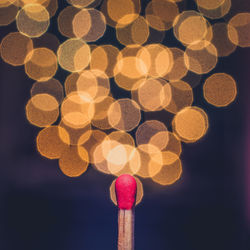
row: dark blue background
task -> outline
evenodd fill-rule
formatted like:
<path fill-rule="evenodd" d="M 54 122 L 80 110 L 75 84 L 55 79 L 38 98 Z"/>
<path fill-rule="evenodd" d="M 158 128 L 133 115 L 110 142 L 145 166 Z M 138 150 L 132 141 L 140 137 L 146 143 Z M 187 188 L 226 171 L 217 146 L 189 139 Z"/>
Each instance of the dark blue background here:
<path fill-rule="evenodd" d="M 199 86 L 194 89 L 195 97 L 194 104 L 205 109 L 209 116 L 210 125 L 207 135 L 201 140 L 194 144 L 183 145 L 183 174 L 181 179 L 172 186 L 162 187 L 149 180 L 143 181 L 145 193 L 143 201 L 136 209 L 135 248 L 141 250 L 249 250 L 246 198 L 246 180 L 247 164 L 246 160 L 247 126 L 247 119 L 250 119 L 249 112 L 250 75 L 249 71 L 250 57 L 250 48 L 244 49 L 239 48 L 229 57 L 220 59 L 217 68 L 210 73 L 223 72 L 231 74 L 238 83 L 238 96 L 235 102 L 227 108 L 216 109 L 206 103 L 202 96 L 202 83 L 207 76 L 203 77 Z M 36 151 L 35 139 L 39 129 L 29 124 L 25 116 L 25 106 L 30 96 L 30 89 L 34 81 L 25 76 L 23 67 L 13 67 L 6 64 L 0 59 L 0 246 L 0 250 L 83 250 L 116 249 L 117 227 L 117 210 L 109 198 L 109 186 L 113 180 L 112 176 L 104 175 L 96 171 L 90 166 L 87 172 L 77 179 L 70 179 L 60 172 L 57 161 L 53 161 L 42 158 Z M 234 1 L 232 11 L 250 11 L 246 9 L 248 0 Z M 106 34 L 98 43 L 116 43 L 113 30 L 109 28 Z M 9 26 L 0 28 L 0 39 L 11 31 L 17 30 L 14 23 Z M 127 92 L 114 88 L 112 93 L 117 97 L 129 96 Z M 181 46 L 177 41 L 164 39 L 164 44 L 171 46 Z M 66 72 L 60 70 L 55 77 L 62 81 L 66 78 Z M 164 121 L 165 115 L 160 112 L 149 116 Z M 56 16 L 49 31 L 56 34 Z M 184 1 L 189 9 L 194 7 L 192 1 Z M 60 10 L 63 6 L 65 1 L 60 1 Z M 142 0 L 144 6 L 148 1 Z"/>

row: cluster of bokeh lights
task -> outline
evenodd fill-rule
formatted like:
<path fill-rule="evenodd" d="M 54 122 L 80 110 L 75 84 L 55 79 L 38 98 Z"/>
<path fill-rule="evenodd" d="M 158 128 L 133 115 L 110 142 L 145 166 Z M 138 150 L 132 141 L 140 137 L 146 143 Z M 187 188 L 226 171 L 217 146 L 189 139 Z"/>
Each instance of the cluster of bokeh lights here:
<path fill-rule="evenodd" d="M 219 58 L 229 56 L 238 47 L 250 47 L 250 13 L 238 13 L 227 22 L 210 22 L 228 15 L 231 7 L 231 0 L 196 0 L 197 10 L 183 10 L 178 6 L 183 0 L 151 0 L 142 11 L 140 0 L 67 0 L 68 6 L 58 13 L 58 0 L 0 0 L 0 27 L 16 21 L 17 32 L 10 33 L 3 38 L 0 49 L 2 58 L 5 62 L 14 66 L 23 66 L 28 77 L 35 81 L 31 90 L 31 97 L 26 106 L 26 115 L 29 122 L 42 129 L 37 136 L 36 142 L 39 153 L 48 159 L 58 159 L 61 172 L 70 177 L 77 177 L 83 174 L 90 164 L 103 173 L 118 176 L 125 173 L 144 178 L 149 178 L 162 185 L 170 185 L 180 178 L 182 171 L 182 165 L 180 157 L 182 150 L 181 142 L 194 143 L 205 135 L 209 126 L 208 116 L 201 107 L 192 106 L 194 98 L 193 89 L 197 84 L 192 78 L 200 79 L 202 75 L 209 74 L 203 84 L 203 94 L 206 101 L 211 105 L 218 107 L 225 107 L 232 103 L 237 95 L 237 87 L 234 78 L 226 73 L 210 73 L 216 66 Z M 157 120 L 142 120 L 143 113 L 164 111 L 173 115 L 172 124 L 165 124 Z M 95 44 L 105 33 L 108 25 L 113 29 L 119 48 L 111 44 Z M 166 32 L 172 29 L 174 38 L 179 40 L 178 47 L 168 47 L 162 43 Z M 66 39 L 62 42 L 53 34 L 48 33 L 51 18 L 56 15 L 58 31 Z M 131 98 L 115 99 L 110 88 L 114 84 L 131 94 Z M 54 78 L 59 67 L 69 73 L 64 83 Z M 143 191 L 141 181 L 136 177 L 138 185 L 137 204 L 142 199 Z M 114 182 L 111 186 L 111 198 L 115 203 Z"/>

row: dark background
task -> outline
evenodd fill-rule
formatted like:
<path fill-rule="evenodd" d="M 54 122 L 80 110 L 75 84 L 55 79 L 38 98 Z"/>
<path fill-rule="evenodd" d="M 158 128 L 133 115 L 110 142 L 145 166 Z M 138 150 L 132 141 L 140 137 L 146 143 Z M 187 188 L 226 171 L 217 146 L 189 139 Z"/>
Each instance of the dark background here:
<path fill-rule="evenodd" d="M 140 250 L 250 250 L 249 237 L 250 219 L 249 203 L 250 195 L 247 191 L 250 170 L 248 158 L 250 134 L 250 102 L 249 98 L 250 88 L 250 74 L 249 70 L 250 58 L 250 48 L 238 48 L 230 57 L 220 59 L 218 65 L 211 73 L 224 72 L 231 74 L 238 82 L 238 96 L 235 102 L 227 108 L 215 108 L 205 102 L 202 95 L 202 85 L 207 74 L 201 80 L 201 84 L 194 89 L 195 97 L 194 105 L 201 107 L 209 114 L 210 127 L 205 137 L 195 144 L 183 144 L 183 176 L 173 186 L 162 187 L 149 180 L 143 180 L 145 194 L 142 203 L 136 208 L 135 249 Z M 25 75 L 23 67 L 13 67 L 6 64 L 0 59 L 0 246 L 0 250 L 83 250 L 116 249 L 117 227 L 117 209 L 109 199 L 109 187 L 114 177 L 101 174 L 90 166 L 87 172 L 79 178 L 70 179 L 60 172 L 57 161 L 48 160 L 40 156 L 36 150 L 35 139 L 39 129 L 28 123 L 25 116 L 25 106 L 30 96 L 30 88 L 34 82 Z M 233 1 L 232 13 L 239 11 L 250 11 L 248 0 Z M 104 36 L 98 43 L 115 43 L 114 32 L 110 27 Z M 0 40 L 11 31 L 16 31 L 15 22 L 9 26 L 0 28 Z M 49 31 L 58 35 L 61 41 L 65 39 L 56 32 L 56 19 L 58 11 Z M 113 92 L 116 97 L 128 96 L 126 92 L 114 87 Z M 165 39 L 164 44 L 171 46 L 181 46 L 177 41 Z M 67 73 L 60 70 L 55 77 L 63 82 Z M 189 9 L 194 7 L 193 1 L 184 1 Z M 163 120 L 162 113 L 155 114 L 159 120 Z M 60 9 L 67 4 L 60 0 Z M 149 1 L 142 1 L 144 6 Z"/>

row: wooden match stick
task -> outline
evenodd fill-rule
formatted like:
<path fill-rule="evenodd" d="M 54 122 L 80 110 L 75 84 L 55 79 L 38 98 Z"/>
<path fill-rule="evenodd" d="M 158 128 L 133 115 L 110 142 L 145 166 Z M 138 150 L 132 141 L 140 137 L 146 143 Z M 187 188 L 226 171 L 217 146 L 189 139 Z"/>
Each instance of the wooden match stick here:
<path fill-rule="evenodd" d="M 119 208 L 118 215 L 118 250 L 134 250 L 134 208 L 136 197 L 136 193 L 137 187 L 136 180 L 130 175 L 125 174 L 118 177 L 115 183 L 115 187 L 118 207 Z"/>

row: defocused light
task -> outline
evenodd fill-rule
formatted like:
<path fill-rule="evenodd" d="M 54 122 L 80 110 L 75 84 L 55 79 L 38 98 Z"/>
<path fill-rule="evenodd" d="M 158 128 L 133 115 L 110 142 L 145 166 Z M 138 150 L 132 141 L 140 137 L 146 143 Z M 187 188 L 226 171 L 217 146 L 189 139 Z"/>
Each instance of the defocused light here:
<path fill-rule="evenodd" d="M 155 120 L 148 120 L 143 123 L 137 128 L 136 135 L 136 144 L 138 145 L 142 144 L 146 144 L 150 142 L 151 137 L 159 132 L 167 132 L 167 127 L 162 122 Z"/>
<path fill-rule="evenodd" d="M 177 181 L 180 177 L 182 173 L 182 164 L 180 159 L 177 159 L 174 163 L 167 165 L 165 165 L 162 167 L 160 172 L 152 178 L 154 182 L 155 182 L 161 185 L 170 185 Z"/>
<path fill-rule="evenodd" d="M 1 43 L 1 54 L 2 58 L 5 62 L 10 64 L 14 66 L 19 66 L 25 64 L 31 57 L 33 49 L 33 43 L 31 39 L 25 36 L 18 32 L 13 32 L 4 37 Z"/>
<path fill-rule="evenodd" d="M 182 141 L 187 142 L 194 142 L 198 140 L 206 134 L 208 127 L 208 119 L 207 115 L 202 109 L 195 107 L 187 107 L 177 113 L 172 122 L 173 130 L 180 138 Z"/>
<path fill-rule="evenodd" d="M 81 71 L 86 68 L 89 64 L 91 55 L 90 54 L 90 49 L 89 47 L 83 40 L 79 39 L 69 39 L 60 45 L 60 46 L 57 53 L 58 59 L 58 61 L 61 67 L 66 70 L 72 72 L 77 72 Z"/>
<path fill-rule="evenodd" d="M 50 22 L 50 17 L 48 12 L 45 7 L 39 4 L 27 4 L 29 5 L 24 5 L 24 6 L 18 13 L 16 17 L 16 20 L 17 28 L 20 32 L 29 37 L 38 37 L 45 33 L 47 30 L 49 26 Z"/>
<path fill-rule="evenodd" d="M 37 147 L 38 152 L 43 156 L 50 159 L 57 159 L 61 156 L 65 149 L 69 147 L 69 136 L 65 129 L 59 126 L 50 126 L 52 127 L 45 128 L 39 132 L 36 139 Z"/>
<path fill-rule="evenodd" d="M 58 69 L 57 58 L 55 54 L 52 50 L 45 48 L 37 48 L 32 51 L 28 56 L 30 59 L 29 61 L 25 63 L 25 71 L 28 76 L 32 79 L 36 80 L 37 81 L 46 81 L 53 77 L 56 73 L 57 69 Z"/>
<path fill-rule="evenodd" d="M 216 47 L 217 51 L 219 57 L 226 56 L 228 56 L 235 51 L 236 47 L 236 45 L 230 41 L 230 40 L 228 36 L 228 25 L 225 23 L 216 23 L 212 26 L 213 34 L 213 38 L 211 42 Z"/>
<path fill-rule="evenodd" d="M 236 15 L 229 21 L 228 26 L 228 35 L 231 42 L 238 46 L 243 47 L 250 47 L 250 36 L 249 32 L 250 24 L 250 13 L 240 13 Z"/>
<path fill-rule="evenodd" d="M 110 125 L 114 128 L 119 130 L 130 131 L 137 127 L 141 119 L 141 114 L 139 106 L 136 102 L 130 99 L 120 99 L 116 101 L 109 107 L 108 114 L 108 118 Z"/>
<path fill-rule="evenodd" d="M 216 1 L 214 0 L 205 2 L 212 2 L 208 8 L 209 4 L 210 3 L 206 3 L 206 5 L 203 4 L 201 5 L 198 4 L 198 10 L 205 16 L 211 19 L 218 19 L 224 17 L 230 11 L 231 7 L 231 0 L 217 0 L 217 4 L 215 3 Z M 211 7 L 212 4 L 217 7 L 211 8 Z M 201 1 L 204 2 L 204 0 Z"/>
<path fill-rule="evenodd" d="M 59 160 L 59 166 L 62 172 L 66 175 L 70 177 L 77 177 L 83 174 L 87 169 L 89 163 L 88 152 L 81 146 L 70 146 L 72 147 L 67 147 L 62 153 Z"/>
<path fill-rule="evenodd" d="M 205 81 L 205 83 L 203 87 L 204 97 L 208 103 L 218 107 L 223 107 L 227 106 L 235 100 L 237 93 L 237 88 L 235 80 L 229 75 L 224 73 L 216 73 L 212 75 Z"/>
<path fill-rule="evenodd" d="M 31 90 L 31 95 L 32 97 L 38 94 L 48 94 L 52 96 L 56 99 L 60 105 L 63 100 L 64 96 L 63 87 L 61 83 L 56 79 L 53 78 L 49 80 L 44 82 L 35 82 L 32 87 Z"/>
<path fill-rule="evenodd" d="M 14 6 L 16 5 L 12 5 L 9 3 L 11 5 L 4 6 L 6 7 L 2 6 L 1 7 L 1 2 L 0 5 L 0 26 L 4 26 L 8 25 L 14 21 L 18 12 L 18 7 Z"/>
<path fill-rule="evenodd" d="M 189 84 L 181 80 L 174 82 L 170 82 L 172 97 L 170 102 L 165 108 L 167 111 L 175 114 L 183 108 L 189 106 L 191 106 L 193 102 L 193 91 Z"/>

